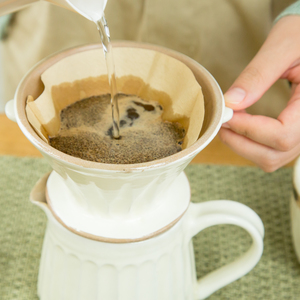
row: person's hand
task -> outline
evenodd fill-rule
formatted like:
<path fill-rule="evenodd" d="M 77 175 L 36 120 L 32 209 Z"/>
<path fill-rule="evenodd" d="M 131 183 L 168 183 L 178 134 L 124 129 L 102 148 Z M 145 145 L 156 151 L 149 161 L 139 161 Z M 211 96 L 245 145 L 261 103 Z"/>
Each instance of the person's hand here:
<path fill-rule="evenodd" d="M 231 107 L 235 111 L 233 117 L 230 121 L 223 125 L 219 133 L 221 140 L 237 153 L 242 156 L 252 161 L 267 172 L 272 172 L 294 159 L 300 154 L 300 16 L 290 16 L 284 17 L 275 24 L 270 33 L 267 39 L 257 54 L 225 94 L 226 106 Z M 286 108 L 282 111 L 277 119 L 261 116 L 247 114 L 244 109 L 250 106 L 261 98 L 261 97 L 279 77 L 289 80 L 292 84 L 292 94 Z"/>

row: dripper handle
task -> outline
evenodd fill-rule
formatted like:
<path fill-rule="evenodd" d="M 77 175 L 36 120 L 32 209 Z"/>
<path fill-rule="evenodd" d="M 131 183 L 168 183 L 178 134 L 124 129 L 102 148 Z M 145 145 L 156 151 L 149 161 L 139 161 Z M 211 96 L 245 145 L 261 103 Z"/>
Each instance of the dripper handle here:
<path fill-rule="evenodd" d="M 8 118 L 12 121 L 17 122 L 16 120 L 15 111 L 15 106 L 14 102 L 15 102 L 13 98 L 12 100 L 8 101 L 5 106 L 5 113 Z"/>
<path fill-rule="evenodd" d="M 223 114 L 222 121 L 223 124 L 229 121 L 233 116 L 233 111 L 232 109 L 225 106 Z"/>
<path fill-rule="evenodd" d="M 264 229 L 262 221 L 259 217 L 253 210 L 242 204 L 237 202 L 226 200 L 217 200 L 215 201 L 210 201 L 198 204 L 191 203 L 188 213 L 189 213 L 189 223 L 190 239 L 195 235 L 206 228 L 216 225 L 227 224 L 236 225 L 246 230 L 252 238 L 253 242 L 248 251 L 232 262 L 214 271 L 199 279 L 195 291 L 195 299 L 202 300 L 206 298 L 216 291 L 223 287 L 247 274 L 251 270 L 253 269 L 260 259 L 263 252 L 263 245 Z"/>

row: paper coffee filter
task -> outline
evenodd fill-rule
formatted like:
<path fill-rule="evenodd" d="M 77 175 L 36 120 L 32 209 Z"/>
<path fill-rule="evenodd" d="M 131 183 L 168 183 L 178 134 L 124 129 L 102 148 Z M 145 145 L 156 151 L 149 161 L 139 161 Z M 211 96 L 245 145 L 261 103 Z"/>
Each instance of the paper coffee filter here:
<path fill-rule="evenodd" d="M 118 47 L 113 49 L 117 81 L 117 87 L 119 93 L 136 95 L 145 100 L 153 100 L 159 102 L 163 108 L 162 118 L 168 121 L 181 123 L 186 130 L 186 134 L 183 144 L 183 148 L 187 148 L 198 139 L 204 118 L 204 101 L 202 91 L 192 72 L 186 65 L 175 59 L 159 52 L 146 49 Z M 106 65 L 102 49 L 95 49 L 83 52 L 76 53 L 61 60 L 49 68 L 40 76 L 45 88 L 43 92 L 36 100 L 29 96 L 26 105 L 26 112 L 28 120 L 35 130 L 44 141 L 49 142 L 49 137 L 57 136 L 60 126 L 60 113 L 62 109 L 75 102 L 92 96 L 110 93 Z"/>

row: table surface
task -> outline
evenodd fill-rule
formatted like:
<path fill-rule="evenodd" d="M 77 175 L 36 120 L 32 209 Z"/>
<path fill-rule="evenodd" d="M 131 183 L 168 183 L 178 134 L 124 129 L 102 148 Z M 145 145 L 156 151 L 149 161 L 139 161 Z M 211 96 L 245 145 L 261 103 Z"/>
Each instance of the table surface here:
<path fill-rule="evenodd" d="M 255 268 L 247 275 L 223 288 L 212 295 L 207 300 L 231 299 L 236 300 L 299 300 L 300 290 L 300 267 L 293 249 L 290 227 L 289 203 L 292 192 L 292 170 L 288 168 L 283 168 L 271 174 L 266 174 L 258 168 L 220 165 L 190 164 L 185 170 L 190 182 L 193 202 L 202 202 L 213 199 L 232 199 L 250 207 L 259 215 L 265 226 L 264 250 L 262 258 Z M 49 166 L 45 160 L 41 159 L 24 157 L 0 156 L 0 252 L 0 300 L 39 300 L 36 294 L 36 290 L 41 250 L 46 222 L 46 218 L 43 211 L 32 205 L 28 198 L 30 191 L 38 179 L 49 170 Z M 209 227 L 194 238 L 194 245 L 197 276 L 201 277 L 235 259 L 251 247 L 251 237 L 244 230 L 236 226 L 228 225 Z M 79 280 L 79 274 L 75 272 L 70 280 Z M 47 280 L 51 282 L 51 273 Z M 61 265 L 62 272 L 66 269 Z"/>
<path fill-rule="evenodd" d="M 34 157 L 42 157 L 38 150 L 31 144 L 23 134 L 16 123 L 8 119 L 5 114 L 0 114 L 0 155 L 9 155 L 23 157 L 27 156 Z M 254 166 L 256 166 L 252 162 L 240 156 L 233 152 L 230 148 L 223 144 L 217 136 L 209 145 L 194 158 L 193 163 L 213 164 L 224 165 Z M 287 165 L 288 166 L 292 166 L 293 162 Z"/>

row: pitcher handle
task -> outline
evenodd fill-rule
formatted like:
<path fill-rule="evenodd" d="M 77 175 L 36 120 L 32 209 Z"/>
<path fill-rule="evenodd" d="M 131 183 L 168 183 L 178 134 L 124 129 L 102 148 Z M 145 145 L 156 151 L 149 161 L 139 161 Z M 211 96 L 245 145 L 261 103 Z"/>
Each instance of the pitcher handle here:
<path fill-rule="evenodd" d="M 247 274 L 251 270 L 253 269 L 260 259 L 263 252 L 263 247 L 264 227 L 262 222 L 258 215 L 251 209 L 240 203 L 228 200 L 218 200 L 195 204 L 192 203 L 188 211 L 189 215 L 189 239 L 204 229 L 215 225 L 226 224 L 236 225 L 246 230 L 252 238 L 253 242 L 248 251 L 232 262 L 206 275 L 198 280 L 195 292 L 195 299 L 201 300 L 206 298 L 216 291 L 223 287 Z"/>

